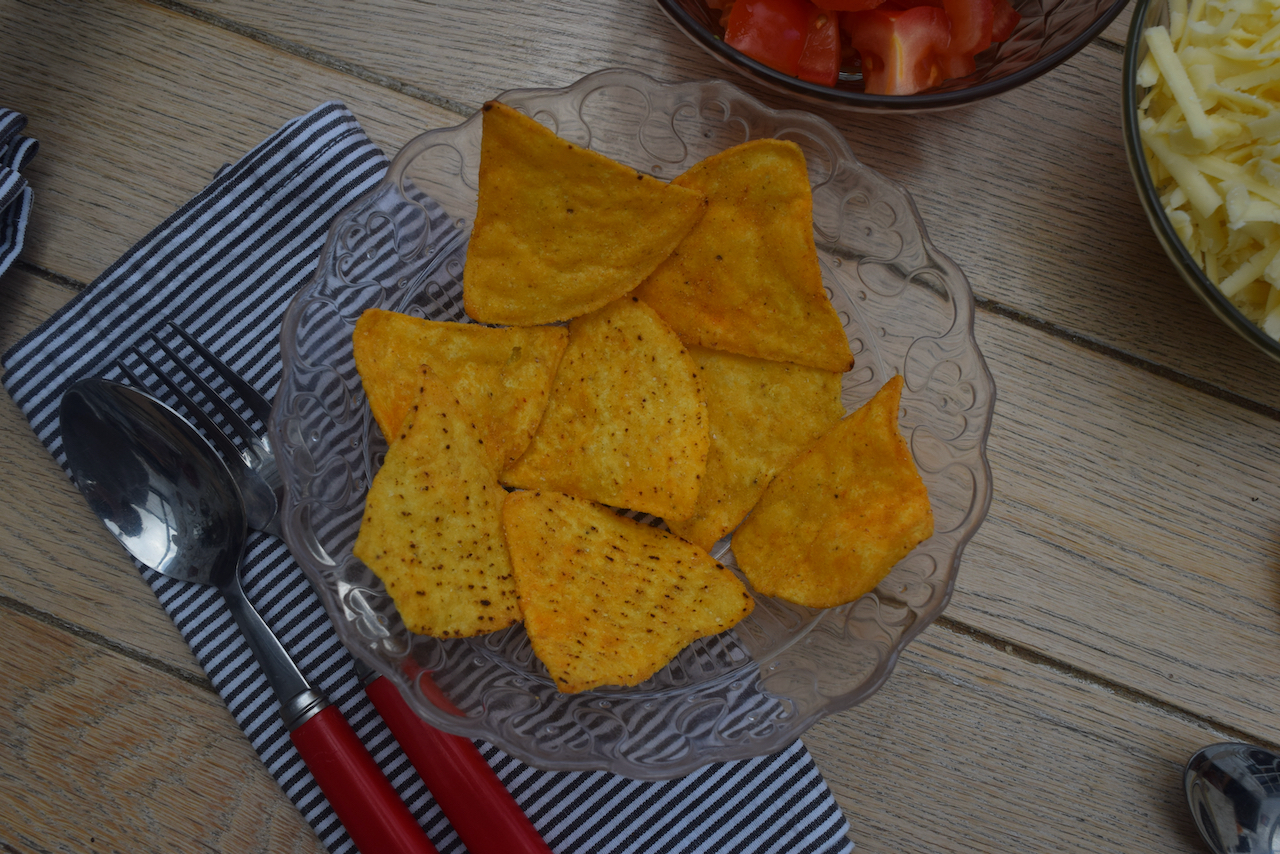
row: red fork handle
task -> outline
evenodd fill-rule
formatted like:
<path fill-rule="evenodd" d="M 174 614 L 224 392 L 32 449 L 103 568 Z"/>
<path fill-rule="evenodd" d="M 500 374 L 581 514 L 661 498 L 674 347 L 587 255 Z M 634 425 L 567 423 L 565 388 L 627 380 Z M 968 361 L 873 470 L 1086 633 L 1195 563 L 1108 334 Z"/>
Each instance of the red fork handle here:
<path fill-rule="evenodd" d="M 383 677 L 378 677 L 365 686 L 366 692 L 466 847 L 473 854 L 553 854 L 549 848 L 471 740 L 436 729 L 421 719 L 405 701 L 393 683 Z"/>
<path fill-rule="evenodd" d="M 362 854 L 439 854 L 436 849 L 337 707 L 329 704 L 290 733 L 291 738 L 355 845 Z"/>

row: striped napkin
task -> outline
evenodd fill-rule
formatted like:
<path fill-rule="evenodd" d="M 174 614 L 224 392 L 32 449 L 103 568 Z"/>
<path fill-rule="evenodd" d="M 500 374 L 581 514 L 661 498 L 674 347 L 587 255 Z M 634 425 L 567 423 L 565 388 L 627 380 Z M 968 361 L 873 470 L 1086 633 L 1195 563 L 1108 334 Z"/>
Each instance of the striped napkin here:
<path fill-rule="evenodd" d="M 388 164 L 343 104 L 328 103 L 290 122 L 235 164 L 225 167 L 208 186 L 104 272 L 85 291 L 3 356 L 5 386 L 51 454 L 65 466 L 57 414 L 62 393 L 72 381 L 91 374 L 114 375 L 113 363 L 123 352 L 171 319 L 195 335 L 270 398 L 280 379 L 279 325 L 288 301 L 314 272 L 332 220 L 348 205 L 374 187 Z M 483 741 L 478 747 L 555 852 L 589 854 L 609 852 L 773 852 L 829 854 L 852 851 L 848 825 L 805 747 L 798 741 L 780 753 L 751 760 L 711 764 L 681 779 L 641 782 L 604 772 L 547 772 L 525 765 Z M 250 538 L 244 571 L 246 591 L 306 675 L 339 706 L 442 854 L 461 854 L 464 847 L 363 692 L 322 605 L 281 539 L 255 533 Z M 331 852 L 354 852 L 354 847 L 296 751 L 278 717 L 278 703 L 216 591 L 139 568 L 269 770 Z"/>
<path fill-rule="evenodd" d="M 25 116 L 11 109 L 0 108 L 0 275 L 6 270 L 22 251 L 25 231 L 33 201 L 32 189 L 20 173 L 38 150 L 37 140 L 21 135 L 28 121 Z"/>

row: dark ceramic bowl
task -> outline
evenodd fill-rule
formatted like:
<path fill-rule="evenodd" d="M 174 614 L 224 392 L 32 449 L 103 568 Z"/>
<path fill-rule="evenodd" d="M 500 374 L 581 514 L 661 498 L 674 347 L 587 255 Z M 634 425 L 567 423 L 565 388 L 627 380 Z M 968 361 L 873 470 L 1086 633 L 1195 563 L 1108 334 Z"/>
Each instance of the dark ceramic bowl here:
<path fill-rule="evenodd" d="M 815 106 L 829 106 L 862 112 L 926 112 L 962 106 L 1016 88 L 1054 68 L 1082 49 L 1114 20 L 1129 0 L 1012 0 L 1022 19 L 1011 37 L 978 55 L 976 73 L 947 81 L 934 89 L 908 96 L 877 95 L 865 93 L 860 73 L 841 73 L 837 86 L 829 87 L 810 83 L 774 70 L 734 49 L 723 41 L 723 29 L 718 25 L 719 11 L 709 9 L 703 0 L 657 0 L 658 4 L 682 32 L 731 69 L 767 87 Z"/>

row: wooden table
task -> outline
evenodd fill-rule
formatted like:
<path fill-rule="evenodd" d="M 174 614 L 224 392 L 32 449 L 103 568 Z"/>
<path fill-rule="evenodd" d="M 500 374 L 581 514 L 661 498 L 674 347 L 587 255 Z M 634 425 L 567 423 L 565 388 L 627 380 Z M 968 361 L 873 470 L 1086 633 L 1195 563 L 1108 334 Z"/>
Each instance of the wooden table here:
<path fill-rule="evenodd" d="M 909 188 L 936 244 L 966 271 L 978 299 L 977 336 L 997 382 L 998 400 L 989 446 L 996 493 L 990 516 L 966 551 L 954 598 L 945 615 L 911 646 L 888 684 L 863 705 L 820 722 L 804 738 L 849 819 L 859 851 L 1203 851 L 1181 793 L 1181 767 L 1198 745 L 1229 739 L 1280 744 L 1280 370 L 1219 323 L 1178 278 L 1143 218 L 1122 152 L 1119 83 L 1126 12 L 1104 35 L 1059 69 L 1010 94 L 946 114 L 886 117 L 826 112 L 865 163 Z M 29 332 L 230 162 L 288 120 L 331 98 L 344 101 L 388 155 L 423 129 L 453 125 L 505 88 L 565 85 L 599 67 L 628 66 L 672 81 L 728 74 L 681 35 L 650 0 L 510 4 L 481 0 L 193 0 L 186 2 L 7 0 L 0 7 L 0 104 L 24 112 L 41 151 L 25 172 L 37 194 L 23 258 L 0 279 L 0 350 Z M 10 399 L 0 394 L 0 843 L 5 851 L 320 851 L 317 839 L 262 767 L 151 592 L 39 443 Z M 771 105 L 791 104 L 736 80 Z"/>

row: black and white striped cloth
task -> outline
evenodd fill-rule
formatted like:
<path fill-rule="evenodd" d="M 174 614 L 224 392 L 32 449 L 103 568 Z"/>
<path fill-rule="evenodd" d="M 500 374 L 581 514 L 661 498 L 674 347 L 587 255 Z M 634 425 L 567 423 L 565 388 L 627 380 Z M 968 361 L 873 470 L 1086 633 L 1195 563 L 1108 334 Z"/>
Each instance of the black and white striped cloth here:
<path fill-rule="evenodd" d="M 38 150 L 37 140 L 21 135 L 27 124 L 26 116 L 9 108 L 0 108 L 0 274 L 4 273 L 22 251 L 26 226 L 30 216 L 33 200 L 32 188 L 20 173 Z"/>
<path fill-rule="evenodd" d="M 201 339 L 269 397 L 276 391 L 280 370 L 278 329 L 287 302 L 314 272 L 331 221 L 350 203 L 374 187 L 388 163 L 344 106 L 330 102 L 289 123 L 238 162 L 224 169 L 211 184 L 116 262 L 82 293 L 4 356 L 4 384 L 50 453 L 65 466 L 57 416 L 61 395 L 71 382 L 86 375 L 115 375 L 114 363 L 125 351 L 171 319 Z M 849 826 L 804 746 L 798 741 L 779 754 L 746 761 L 713 764 L 680 779 L 645 783 L 605 773 L 545 772 L 520 763 L 487 743 L 481 750 L 555 852 L 609 852 L 767 852 L 847 854 Z M 245 563 L 245 589 L 308 677 L 340 707 L 443 854 L 461 854 L 463 846 L 362 691 L 318 598 L 280 539 L 253 534 Z M 273 776 L 333 853 L 355 850 L 279 723 L 278 704 L 215 590 L 141 570 Z"/>

